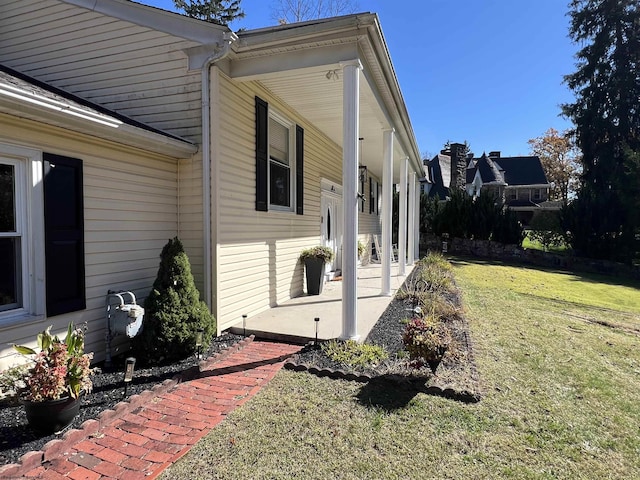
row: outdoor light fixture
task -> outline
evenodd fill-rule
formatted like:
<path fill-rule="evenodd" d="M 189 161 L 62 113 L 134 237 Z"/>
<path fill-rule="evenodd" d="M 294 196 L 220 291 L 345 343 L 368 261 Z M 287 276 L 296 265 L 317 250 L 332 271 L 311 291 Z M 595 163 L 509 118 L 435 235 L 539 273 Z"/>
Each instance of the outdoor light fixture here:
<path fill-rule="evenodd" d="M 135 366 L 136 359 L 133 357 L 127 357 L 126 362 L 124 376 L 124 397 L 128 396 L 127 395 L 127 391 L 128 385 L 132 380 Z"/>
<path fill-rule="evenodd" d="M 198 361 L 200 359 L 203 342 L 204 328 L 200 328 L 196 330 L 195 343 L 197 354 Z"/>
<path fill-rule="evenodd" d="M 449 234 L 447 233 L 443 233 L 442 236 L 442 254 L 447 253 L 448 249 L 448 242 Z"/>
<path fill-rule="evenodd" d="M 242 316 L 243 320 L 243 336 L 246 337 L 246 326 L 247 314 L 243 314 Z"/>
<path fill-rule="evenodd" d="M 318 337 L 319 323 L 320 319 L 321 318 L 317 317 L 315 319 L 314 317 L 315 327 L 315 341 L 314 346 L 316 349 L 319 348 Z"/>
<path fill-rule="evenodd" d="M 361 165 L 359 165 L 359 178 L 362 183 L 366 182 L 367 176 L 367 166 Z"/>

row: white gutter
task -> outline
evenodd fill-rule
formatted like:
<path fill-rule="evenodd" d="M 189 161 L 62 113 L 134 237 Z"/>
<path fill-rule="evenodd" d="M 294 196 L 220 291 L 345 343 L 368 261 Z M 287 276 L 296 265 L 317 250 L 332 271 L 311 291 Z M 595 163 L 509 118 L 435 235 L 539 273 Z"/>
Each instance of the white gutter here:
<path fill-rule="evenodd" d="M 210 311 L 212 306 L 211 288 L 212 284 L 212 254 L 211 225 L 211 136 L 210 127 L 211 123 L 210 100 L 210 68 L 216 62 L 224 58 L 229 54 L 231 45 L 239 38 L 232 32 L 225 32 L 223 36 L 223 44 L 221 49 L 207 58 L 202 67 L 201 77 L 202 99 L 202 156 L 203 170 L 202 174 L 203 180 L 203 234 L 204 290 L 205 301 Z"/>
<path fill-rule="evenodd" d="M 10 97 L 40 107 L 54 111 L 70 115 L 89 121 L 110 127 L 117 128 L 124 123 L 115 118 L 86 109 L 80 108 L 39 94 L 35 92 L 30 92 L 20 88 L 9 85 L 0 85 L 0 96 Z"/>

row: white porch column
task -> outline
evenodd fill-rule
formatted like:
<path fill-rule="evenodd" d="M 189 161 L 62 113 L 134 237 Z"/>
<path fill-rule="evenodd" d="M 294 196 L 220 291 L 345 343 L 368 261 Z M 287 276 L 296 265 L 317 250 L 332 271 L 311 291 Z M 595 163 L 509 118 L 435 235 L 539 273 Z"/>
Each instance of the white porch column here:
<path fill-rule="evenodd" d="M 415 196 L 416 200 L 415 209 L 414 216 L 415 214 L 414 247 L 414 259 L 419 261 L 420 257 L 419 247 L 420 237 L 420 221 L 421 199 L 421 195 L 420 182 L 417 175 L 414 179 L 416 192 Z"/>
<path fill-rule="evenodd" d="M 383 132 L 383 159 L 382 192 L 382 258 L 381 262 L 382 266 L 382 286 L 381 295 L 386 296 L 391 296 L 391 259 L 390 250 L 392 247 L 392 194 L 393 172 L 393 155 L 394 129 L 390 129 Z"/>
<path fill-rule="evenodd" d="M 343 188 L 343 229 L 342 252 L 342 339 L 350 339 L 357 340 L 359 336 L 357 330 L 357 250 L 358 212 L 358 164 L 359 112 L 359 76 L 362 66 L 359 59 L 341 63 L 343 71 L 343 174 L 342 178 Z"/>
<path fill-rule="evenodd" d="M 411 266 L 414 262 L 414 246 L 416 226 L 415 218 L 416 200 L 416 175 L 413 171 L 409 176 L 408 183 L 409 181 L 409 193 L 408 197 L 409 201 L 408 224 L 408 247 L 407 264 Z"/>
<path fill-rule="evenodd" d="M 398 237 L 398 275 L 404 276 L 406 272 L 407 232 L 407 202 L 408 158 L 406 157 L 401 161 L 400 168 L 399 206 Z"/>

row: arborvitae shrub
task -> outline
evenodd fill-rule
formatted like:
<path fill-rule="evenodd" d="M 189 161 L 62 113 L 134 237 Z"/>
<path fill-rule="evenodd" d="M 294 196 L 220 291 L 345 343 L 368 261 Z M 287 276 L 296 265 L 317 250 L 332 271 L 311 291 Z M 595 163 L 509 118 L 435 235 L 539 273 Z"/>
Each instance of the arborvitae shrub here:
<path fill-rule="evenodd" d="M 203 328 L 203 348 L 207 347 L 216 331 L 216 322 L 204 301 L 200 300 L 191 271 L 189 260 L 178 237 L 168 241 L 163 249 L 158 273 L 152 289 L 145 302 L 145 314 L 142 332 L 131 342 L 137 357 L 141 362 L 153 364 L 178 360 L 195 353 L 195 337 L 198 329 Z"/>

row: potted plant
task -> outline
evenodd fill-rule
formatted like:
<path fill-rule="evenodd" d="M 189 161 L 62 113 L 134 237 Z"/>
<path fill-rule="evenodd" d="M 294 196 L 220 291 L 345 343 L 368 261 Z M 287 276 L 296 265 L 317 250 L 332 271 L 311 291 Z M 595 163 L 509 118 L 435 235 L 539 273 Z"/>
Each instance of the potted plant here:
<path fill-rule="evenodd" d="M 14 349 L 23 355 L 31 357 L 27 369 L 23 369 L 24 377 L 20 380 L 23 387 L 18 389 L 21 401 L 25 407 L 28 422 L 35 429 L 50 433 L 60 430 L 70 424 L 79 411 L 81 394 L 92 390 L 90 361 L 93 357 L 92 353 L 84 354 L 84 329 L 75 327 L 70 322 L 64 342 L 50 333 L 52 325 L 37 336 L 38 353 L 30 347 L 13 345 Z"/>
<path fill-rule="evenodd" d="M 360 240 L 358 240 L 357 245 L 357 250 L 358 260 L 361 264 L 364 255 L 366 251 L 366 245 Z"/>
<path fill-rule="evenodd" d="M 319 295 L 322 291 L 325 267 L 326 262 L 330 262 L 333 258 L 334 254 L 330 248 L 325 246 L 317 246 L 302 251 L 300 258 L 305 264 L 307 284 L 307 293 L 310 295 Z"/>

